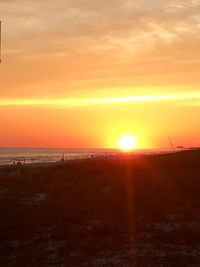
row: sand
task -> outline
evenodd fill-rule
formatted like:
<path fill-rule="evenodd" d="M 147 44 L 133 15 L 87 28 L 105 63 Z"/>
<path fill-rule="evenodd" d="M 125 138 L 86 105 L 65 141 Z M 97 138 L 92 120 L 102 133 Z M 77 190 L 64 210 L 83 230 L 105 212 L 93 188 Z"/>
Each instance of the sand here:
<path fill-rule="evenodd" d="M 91 159 L 70 161 L 63 164 L 55 164 L 24 166 L 20 168 L 13 166 L 5 166 L 0 168 L 0 266 L 124 266 L 200 266 L 200 150 L 171 154 L 134 157 L 125 156 L 123 157 Z"/>

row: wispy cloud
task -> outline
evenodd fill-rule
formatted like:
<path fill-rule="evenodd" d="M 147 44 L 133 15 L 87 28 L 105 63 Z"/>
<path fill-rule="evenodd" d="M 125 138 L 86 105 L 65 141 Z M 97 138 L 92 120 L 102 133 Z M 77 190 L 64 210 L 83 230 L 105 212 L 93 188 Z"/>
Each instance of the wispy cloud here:
<path fill-rule="evenodd" d="M 140 0 L 136 1 L 124 0 L 97 1 L 91 0 L 55 0 L 51 1 L 15 0 L 0 1 L 0 17 L 3 21 L 3 66 L 1 66 L 3 73 L 4 86 L 0 93 L 0 95 L 8 96 L 15 94 L 20 96 L 24 95 L 28 96 L 34 93 L 36 97 L 40 95 L 56 95 L 60 88 L 48 89 L 50 84 L 73 82 L 91 80 L 89 87 L 95 88 L 93 81 L 128 77 L 130 81 L 130 88 L 134 88 L 134 79 L 140 84 L 147 80 L 145 85 L 167 84 L 170 79 L 172 84 L 181 86 L 183 79 L 186 84 L 196 84 L 200 87 L 200 80 L 197 71 L 200 66 L 200 52 L 199 48 L 200 40 L 200 0 L 190 0 L 185 2 L 178 0 Z M 61 89 L 64 94 L 72 88 L 67 86 Z M 79 84 L 75 90 L 81 90 L 83 85 Z M 150 84 L 149 83 L 148 76 L 152 76 Z M 30 90 L 34 84 L 34 92 Z"/>
<path fill-rule="evenodd" d="M 197 105 L 197 103 L 200 103 L 200 91 L 195 93 L 186 93 L 182 94 L 178 93 L 173 94 L 153 95 L 148 95 L 119 97 L 89 98 L 64 98 L 38 99 L 34 98 L 30 99 L 0 99 L 0 106 L 8 106 L 6 107 L 13 106 L 24 107 L 28 106 L 31 107 L 38 106 L 42 107 L 61 108 L 79 107 L 86 106 L 110 105 L 121 104 L 135 104 L 143 102 L 160 102 L 158 103 L 165 102 L 176 102 L 177 105 L 179 102 L 183 102 L 187 104 L 188 102 L 193 105 Z"/>

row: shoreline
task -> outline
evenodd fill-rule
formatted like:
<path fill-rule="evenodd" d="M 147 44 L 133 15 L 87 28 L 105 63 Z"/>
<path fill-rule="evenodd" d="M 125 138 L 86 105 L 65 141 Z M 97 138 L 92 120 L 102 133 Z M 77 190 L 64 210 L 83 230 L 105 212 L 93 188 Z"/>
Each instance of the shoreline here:
<path fill-rule="evenodd" d="M 196 151 L 200 151 L 200 148 L 188 148 L 184 149 L 177 149 L 173 151 L 169 150 L 170 151 L 160 151 L 148 153 L 141 153 L 143 152 L 138 153 L 130 152 L 132 153 L 122 152 L 117 154 L 109 155 L 91 155 L 87 157 L 82 158 L 78 158 L 66 159 L 64 161 L 60 160 L 61 161 L 47 162 L 40 162 L 22 163 L 18 165 L 16 164 L 8 164 L 0 165 L 0 170 L 9 169 L 31 168 L 56 167 L 63 166 L 68 164 L 72 162 L 74 163 L 86 161 L 99 160 L 105 160 L 116 159 L 114 160 L 121 159 L 135 159 L 143 157 L 153 157 L 158 156 L 175 154 L 180 153 L 191 152 Z"/>
<path fill-rule="evenodd" d="M 197 150 L 200 149 L 199 147 L 195 148 L 177 148 L 173 150 L 169 148 L 170 149 L 140 149 L 129 152 L 118 151 L 105 153 L 93 153 L 83 156 L 85 155 L 74 157 L 72 153 L 71 158 L 69 153 L 68 155 L 66 151 L 63 155 L 67 155 L 67 156 L 64 161 L 65 163 L 71 161 L 90 159 L 103 158 L 118 157 L 130 155 L 133 157 L 139 156 L 143 156 L 167 154 L 171 154 L 183 151 Z M 13 166 L 17 166 L 17 161 L 19 160 L 20 161 L 22 165 L 31 166 L 41 166 L 56 165 L 60 164 L 60 163 L 62 159 L 62 154 L 59 158 L 58 154 L 52 157 L 57 157 L 57 159 L 48 161 L 37 160 L 37 159 L 33 160 L 32 161 L 31 156 L 26 156 L 26 154 L 25 154 L 21 156 L 7 156 L 7 158 L 10 158 L 10 162 L 1 164 L 1 161 L 0 164 L 0 169 Z M 47 157 L 51 157 L 51 154 L 47 155 L 45 156 Z M 39 154 L 34 157 L 40 157 L 40 155 Z M 13 164 L 14 160 L 16 164 Z M 24 160 L 26 161 L 24 164 Z"/>

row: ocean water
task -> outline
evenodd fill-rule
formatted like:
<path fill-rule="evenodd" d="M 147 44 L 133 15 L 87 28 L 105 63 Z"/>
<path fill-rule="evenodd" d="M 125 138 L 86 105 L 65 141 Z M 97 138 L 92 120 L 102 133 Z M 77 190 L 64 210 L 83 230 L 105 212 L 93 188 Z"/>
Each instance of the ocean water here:
<path fill-rule="evenodd" d="M 61 148 L 57 149 L 55 148 L 0 148 L 0 165 L 9 165 L 14 163 L 12 162 L 16 162 L 19 160 L 23 161 L 25 158 L 25 163 L 44 163 L 57 162 L 61 160 L 64 155 L 65 160 L 76 159 L 88 158 L 92 156 L 116 155 L 122 152 L 118 150 L 114 149 L 83 149 Z M 154 154 L 167 153 L 171 153 L 173 150 L 169 149 L 145 150 L 137 150 L 131 153 L 138 154 Z"/>
<path fill-rule="evenodd" d="M 118 153 L 118 151 L 113 149 L 77 149 L 57 148 L 59 149 L 53 148 L 0 148 L 0 165 L 8 165 L 19 160 L 23 161 L 25 158 L 25 163 L 41 163 L 56 162 L 61 160 L 64 155 L 65 160 L 74 159 L 78 159 L 91 157 L 92 155 L 96 156 L 101 155 L 108 155 L 112 154 L 113 155 L 117 153 Z"/>

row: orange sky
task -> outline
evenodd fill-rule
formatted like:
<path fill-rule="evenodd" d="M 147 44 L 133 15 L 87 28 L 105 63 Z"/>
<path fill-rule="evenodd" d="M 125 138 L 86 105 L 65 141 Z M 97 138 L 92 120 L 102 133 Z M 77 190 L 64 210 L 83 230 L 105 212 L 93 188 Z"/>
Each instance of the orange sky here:
<path fill-rule="evenodd" d="M 54 0 L 50 1 L 28 0 L 0 0 L 0 18 L 2 22 L 2 63 L 0 67 L 0 146 L 57 147 L 116 147 L 120 136 L 124 134 L 132 134 L 137 136 L 138 148 L 163 147 L 170 146 L 166 137 L 171 136 L 175 145 L 194 146 L 200 146 L 200 77 L 199 73 L 200 65 L 200 9 L 199 0 L 180 1 L 176 0 L 140 0 L 136 1 L 126 0 L 111 0 L 107 1 L 89 0 Z"/>

